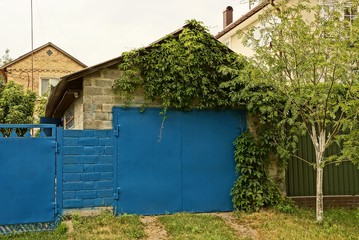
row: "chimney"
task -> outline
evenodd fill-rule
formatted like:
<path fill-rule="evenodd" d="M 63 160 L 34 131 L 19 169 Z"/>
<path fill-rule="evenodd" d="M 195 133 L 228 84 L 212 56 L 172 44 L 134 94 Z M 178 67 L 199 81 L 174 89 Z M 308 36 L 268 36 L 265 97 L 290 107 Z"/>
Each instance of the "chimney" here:
<path fill-rule="evenodd" d="M 225 28 L 233 22 L 233 8 L 230 6 L 229 5 L 223 13 L 223 28 Z"/>

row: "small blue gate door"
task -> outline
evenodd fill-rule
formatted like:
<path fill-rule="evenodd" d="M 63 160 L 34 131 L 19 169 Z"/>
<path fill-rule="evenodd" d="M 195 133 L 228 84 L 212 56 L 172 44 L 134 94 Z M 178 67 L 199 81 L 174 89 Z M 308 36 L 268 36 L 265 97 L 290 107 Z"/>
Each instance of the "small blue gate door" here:
<path fill-rule="evenodd" d="M 54 222 L 56 210 L 55 189 L 55 169 L 56 135 L 56 125 L 0 125 L 1 132 L 12 130 L 11 136 L 0 134 L 0 226 L 9 225 Z M 36 137 L 32 137 L 28 130 L 34 127 L 41 129 L 41 133 Z M 27 133 L 21 137 L 17 136 L 15 129 L 22 131 L 26 129 Z M 42 131 L 47 128 L 48 136 Z"/>
<path fill-rule="evenodd" d="M 245 128 L 245 111 L 212 111 L 208 110 L 187 112 L 169 111 L 161 131 L 161 125 L 163 120 L 159 109 L 146 109 L 143 113 L 134 108 L 123 109 L 119 108 L 114 108 L 114 116 L 115 140 L 115 192 L 115 213 L 120 214 L 125 213 L 150 215 L 155 214 L 173 213 L 183 211 L 196 212 L 229 211 L 233 209 L 230 195 L 230 191 L 236 178 L 233 141 Z"/>

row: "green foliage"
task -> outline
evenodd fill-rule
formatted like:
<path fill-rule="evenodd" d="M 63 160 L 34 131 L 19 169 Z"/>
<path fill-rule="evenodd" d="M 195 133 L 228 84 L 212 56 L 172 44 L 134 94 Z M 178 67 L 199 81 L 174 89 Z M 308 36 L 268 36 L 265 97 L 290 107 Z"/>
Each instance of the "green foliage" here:
<path fill-rule="evenodd" d="M 10 54 L 10 50 L 8 49 L 6 49 L 4 54 L 0 59 L 0 67 L 9 63 L 12 61 L 12 57 L 11 59 L 9 52 Z"/>
<path fill-rule="evenodd" d="M 233 198 L 232 200 L 236 209 L 250 212 L 253 211 L 257 211 L 263 207 L 276 205 L 281 200 L 281 195 L 277 187 L 269 180 L 268 173 L 268 153 L 269 148 L 264 144 L 255 140 L 249 132 L 244 132 L 235 140 L 235 153 L 236 169 L 239 176 L 231 192 Z"/>
<path fill-rule="evenodd" d="M 223 66 L 239 69 L 243 68 L 244 62 L 238 56 L 216 40 L 201 23 L 191 20 L 186 25 L 178 34 L 166 36 L 162 41 L 148 47 L 122 54 L 123 60 L 119 67 L 124 71 L 122 76 L 116 82 L 115 87 L 126 99 L 128 104 L 132 101 L 135 94 L 139 92 L 144 96 L 147 102 L 155 102 L 161 104 L 164 108 L 164 113 L 168 107 L 184 110 L 189 110 L 193 108 L 219 108 L 232 106 L 233 102 L 228 99 L 227 93 L 224 89 L 220 88 L 220 84 L 233 78 L 234 76 L 221 70 Z"/>
<path fill-rule="evenodd" d="M 9 82 L 4 86 L 0 86 L 0 123 L 5 124 L 28 124 L 33 122 L 33 115 L 36 97 L 36 93 L 29 91 L 25 92 L 22 85 L 17 84 L 13 82 Z"/>

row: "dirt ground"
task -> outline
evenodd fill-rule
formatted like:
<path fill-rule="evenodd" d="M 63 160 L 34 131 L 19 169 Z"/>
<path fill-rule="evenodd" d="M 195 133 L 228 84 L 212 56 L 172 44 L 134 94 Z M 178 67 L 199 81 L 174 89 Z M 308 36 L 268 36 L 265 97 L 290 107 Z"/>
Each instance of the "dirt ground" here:
<path fill-rule="evenodd" d="M 257 232 L 249 227 L 240 223 L 236 217 L 232 212 L 224 212 L 220 213 L 209 213 L 216 216 L 222 218 L 226 225 L 233 229 L 237 234 L 243 238 L 257 239 Z M 156 216 L 144 216 L 140 218 L 142 222 L 145 226 L 145 231 L 147 235 L 147 240 L 164 240 L 168 239 L 167 233 L 164 227 L 160 222 Z"/>

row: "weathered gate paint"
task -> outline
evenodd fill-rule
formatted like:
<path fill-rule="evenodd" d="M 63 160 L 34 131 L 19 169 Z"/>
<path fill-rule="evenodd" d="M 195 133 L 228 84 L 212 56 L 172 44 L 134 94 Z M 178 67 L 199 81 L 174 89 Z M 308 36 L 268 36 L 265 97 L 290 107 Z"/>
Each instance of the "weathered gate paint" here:
<path fill-rule="evenodd" d="M 61 210 L 61 190 L 59 187 L 56 194 L 55 177 L 56 165 L 57 133 L 56 126 L 48 124 L 36 125 L 10 125 L 0 125 L 0 130 L 11 129 L 12 132 L 10 136 L 5 137 L 0 132 L 0 225 L 2 234 L 8 231 L 6 225 L 12 225 L 11 228 L 17 230 L 16 225 L 26 224 L 47 223 L 36 227 L 49 228 L 56 220 L 57 211 Z M 41 129 L 41 133 L 37 137 L 32 137 L 29 130 L 35 128 Z M 16 133 L 16 129 L 21 129 L 26 132 L 23 137 L 18 137 Z M 61 164 L 58 164 L 58 171 L 61 171 Z M 61 182 L 61 174 L 59 174 L 58 182 Z M 43 132 L 47 129 L 47 137 Z M 22 231 L 27 230 L 24 226 Z M 38 230 L 33 228 L 31 230 Z"/>
<path fill-rule="evenodd" d="M 169 111 L 160 137 L 162 118 L 159 109 L 147 109 L 143 112 L 133 108 L 126 109 L 114 108 L 114 126 L 115 144 L 115 196 L 114 211 L 118 214 L 126 213 L 143 214 L 160 214 L 184 211 L 195 212 L 228 211 L 233 210 L 230 194 L 230 190 L 236 177 L 233 155 L 233 142 L 240 132 L 245 129 L 245 111 L 212 111 L 208 110 L 187 112 Z"/>

